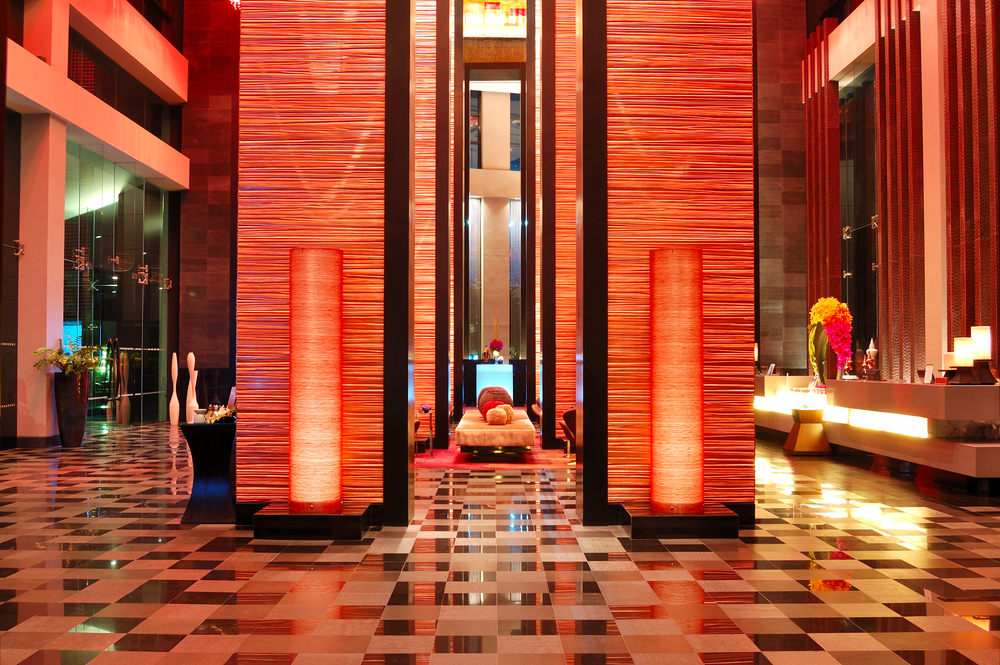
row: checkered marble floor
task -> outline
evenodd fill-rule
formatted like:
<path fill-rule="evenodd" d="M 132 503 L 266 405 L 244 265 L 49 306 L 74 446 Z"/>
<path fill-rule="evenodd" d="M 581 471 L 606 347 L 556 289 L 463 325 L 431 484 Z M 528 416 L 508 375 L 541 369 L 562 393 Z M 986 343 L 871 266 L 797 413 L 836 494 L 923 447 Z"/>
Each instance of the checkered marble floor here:
<path fill-rule="evenodd" d="M 616 663 L 927 664 L 1000 664 L 1000 501 L 975 500 L 827 460 L 789 460 L 772 444 L 757 445 L 757 524 L 737 540 L 631 541 L 619 527 L 582 527 L 574 514 L 572 470 L 418 470 L 416 519 L 409 528 L 382 528 L 359 542 L 261 541 L 231 526 L 179 524 L 191 478 L 185 442 L 162 425 L 92 433 L 82 449 L 0 452 L 0 665 L 53 664 L 421 663 L 612 664 Z"/>

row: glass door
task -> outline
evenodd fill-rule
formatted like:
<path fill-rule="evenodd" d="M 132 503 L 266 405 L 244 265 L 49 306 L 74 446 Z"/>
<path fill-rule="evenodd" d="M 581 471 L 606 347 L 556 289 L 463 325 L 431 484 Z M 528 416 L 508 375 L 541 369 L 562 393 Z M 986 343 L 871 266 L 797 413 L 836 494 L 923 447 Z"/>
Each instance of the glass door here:
<path fill-rule="evenodd" d="M 90 418 L 117 421 L 127 397 L 131 423 L 162 421 L 166 418 L 165 301 L 162 267 L 165 263 L 166 192 L 154 183 L 136 175 L 134 165 L 114 163 L 90 148 L 68 141 L 66 189 L 66 262 L 64 309 L 64 338 L 103 348 L 104 363 L 92 375 Z M 113 355 L 117 356 L 121 369 L 116 375 Z"/>

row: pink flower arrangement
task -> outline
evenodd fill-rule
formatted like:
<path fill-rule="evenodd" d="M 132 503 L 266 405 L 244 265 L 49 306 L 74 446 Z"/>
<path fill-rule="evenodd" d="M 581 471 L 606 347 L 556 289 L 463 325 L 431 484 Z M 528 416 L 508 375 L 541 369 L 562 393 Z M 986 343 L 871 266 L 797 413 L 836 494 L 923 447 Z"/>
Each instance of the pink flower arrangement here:
<path fill-rule="evenodd" d="M 810 328 L 820 323 L 824 327 L 829 344 L 837 355 L 837 371 L 842 371 L 851 357 L 851 335 L 853 318 L 847 306 L 835 298 L 821 298 L 810 311 Z"/>
<path fill-rule="evenodd" d="M 503 348 L 503 342 L 498 339 L 493 339 L 489 345 L 489 351 L 495 351 L 500 352 Z"/>

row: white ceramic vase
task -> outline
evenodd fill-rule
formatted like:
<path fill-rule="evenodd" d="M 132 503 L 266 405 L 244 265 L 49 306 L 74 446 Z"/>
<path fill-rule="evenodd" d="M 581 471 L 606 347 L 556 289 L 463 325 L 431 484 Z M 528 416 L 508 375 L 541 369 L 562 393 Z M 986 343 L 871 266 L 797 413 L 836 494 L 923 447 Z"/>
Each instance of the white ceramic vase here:
<path fill-rule="evenodd" d="M 195 369 L 196 358 L 194 352 L 189 352 L 187 356 L 187 365 L 189 372 L 189 379 L 186 403 L 186 423 L 193 423 L 193 411 L 199 408 L 196 395 L 196 386 L 198 373 Z"/>
<path fill-rule="evenodd" d="M 177 393 L 178 361 L 176 352 L 172 354 L 171 368 L 172 388 L 172 395 L 169 404 L 169 421 L 172 426 L 176 427 L 179 423 L 180 405 Z"/>

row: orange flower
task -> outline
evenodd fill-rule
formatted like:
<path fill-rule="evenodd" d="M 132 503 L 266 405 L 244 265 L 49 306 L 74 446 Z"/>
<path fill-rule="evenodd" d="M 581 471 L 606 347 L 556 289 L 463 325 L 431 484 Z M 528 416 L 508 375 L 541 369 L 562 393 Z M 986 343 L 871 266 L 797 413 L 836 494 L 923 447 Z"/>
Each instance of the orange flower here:
<path fill-rule="evenodd" d="M 821 322 L 825 326 L 830 322 L 835 321 L 842 322 L 846 325 L 851 325 L 853 318 L 847 306 L 839 301 L 837 298 L 829 297 L 819 299 L 810 311 L 810 325 L 815 325 Z"/>

